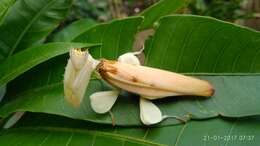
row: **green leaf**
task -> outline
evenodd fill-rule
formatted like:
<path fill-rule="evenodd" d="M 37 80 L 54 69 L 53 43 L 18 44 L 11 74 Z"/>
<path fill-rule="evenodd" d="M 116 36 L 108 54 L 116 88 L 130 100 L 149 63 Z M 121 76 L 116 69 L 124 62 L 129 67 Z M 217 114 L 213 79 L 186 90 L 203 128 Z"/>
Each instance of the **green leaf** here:
<path fill-rule="evenodd" d="M 213 146 L 219 145 L 224 146 L 224 145 L 233 146 L 257 146 L 260 142 L 258 138 L 260 131 L 259 121 L 260 122 L 259 116 L 257 117 L 234 119 L 213 119 L 196 121 L 192 121 L 185 124 L 171 126 L 159 127 L 115 127 L 85 122 L 78 120 L 74 120 L 62 117 L 52 116 L 54 115 L 32 114 L 28 113 L 21 119 L 13 130 L 26 129 L 27 127 L 36 129 L 37 127 L 41 129 L 53 127 L 53 129 L 57 129 L 65 127 L 75 131 L 79 129 L 83 130 L 100 131 L 108 133 L 111 133 L 123 136 L 141 139 L 154 143 L 158 143 L 164 145 L 173 146 L 171 145 L 180 146 L 185 146 L 194 145 L 198 146 L 202 145 Z M 23 134 L 18 134 L 15 136 L 20 136 Z M 3 137 L 7 137 L 4 134 Z M 2 140 L 1 135 L 0 138 Z"/>
<path fill-rule="evenodd" d="M 117 57 L 121 54 L 128 52 L 132 50 L 132 45 L 134 41 L 134 37 L 137 32 L 139 26 L 143 20 L 142 17 L 128 17 L 130 18 L 119 20 L 115 20 L 111 22 L 98 25 L 97 26 L 90 29 L 80 35 L 72 41 L 79 42 L 98 43 L 102 43 L 102 46 L 101 46 L 97 49 L 90 50 L 91 54 L 96 58 L 117 59 Z"/>
<path fill-rule="evenodd" d="M 207 17 L 187 15 L 176 15 L 174 16 L 168 16 L 161 19 L 154 35 L 146 44 L 146 65 L 166 69 L 172 71 L 184 73 L 250 73 L 260 73 L 260 53 L 259 49 L 260 39 L 260 32 L 233 24 Z"/>
<path fill-rule="evenodd" d="M 118 128 L 115 130 L 107 129 L 118 134 L 142 138 L 146 140 L 154 142 L 171 146 L 171 145 L 178 146 L 187 146 L 194 145 L 198 146 L 203 145 L 209 146 L 224 145 L 236 146 L 241 145 L 247 146 L 248 145 L 257 146 L 259 142 L 257 139 L 260 133 L 259 119 L 249 118 L 250 119 L 232 120 L 227 121 L 220 119 L 212 119 L 204 121 L 192 121 L 185 124 L 179 125 L 169 126 L 165 127 L 153 128 L 152 127 L 143 129 L 139 128 Z"/>
<path fill-rule="evenodd" d="M 1 0 L 0 3 L 0 25 L 1 25 L 3 20 L 4 20 L 6 12 L 7 12 L 10 7 L 14 4 L 16 0 Z"/>
<path fill-rule="evenodd" d="M 94 44 L 71 43 L 70 43 L 61 42 L 57 43 L 51 43 L 42 45 L 35 47 L 29 48 L 14 55 L 8 58 L 3 62 L 0 65 L 0 71 L 1 69 L 0 76 L 0 86 L 1 86 L 7 83 L 16 77 L 30 69 L 39 64 L 51 58 L 68 52 L 70 49 L 75 48 L 79 48 L 95 46 Z"/>
<path fill-rule="evenodd" d="M 86 31 L 96 24 L 97 23 L 93 20 L 89 19 L 82 19 L 77 21 L 76 21 L 64 28 L 54 36 L 53 41 L 58 42 L 69 42 L 71 41 L 81 34 L 81 33 Z"/>
<path fill-rule="evenodd" d="M 191 117 L 200 118 L 214 117 L 219 115 L 229 117 L 239 117 L 260 114 L 259 109 L 260 100 L 258 100 L 260 87 L 259 81 L 260 79 L 259 73 L 260 69 L 260 50 L 260 33 L 252 30 L 207 17 L 191 16 L 183 16 L 179 15 L 165 17 L 161 19 L 154 35 L 146 44 L 146 65 L 176 72 L 187 73 L 199 77 L 212 82 L 216 92 L 211 98 L 205 100 L 201 99 L 195 99 L 182 102 L 172 103 L 167 105 L 163 104 L 162 108 L 166 113 L 180 115 L 191 114 Z"/>
<path fill-rule="evenodd" d="M 24 128 L 14 129 L 8 130 L 4 130 L 0 132 L 0 140 L 1 145 L 9 146 L 16 145 L 26 146 L 31 145 L 36 145 L 40 144 L 42 146 L 66 146 L 70 145 L 75 146 L 84 146 L 88 145 L 95 146 L 105 146 L 103 145 L 112 146 L 123 146 L 121 145 L 130 146 L 162 146 L 159 144 L 153 143 L 142 139 L 134 138 L 117 134 L 110 133 L 97 131 L 84 130 L 76 129 L 63 128 L 45 127 L 40 128 L 38 127 L 28 127 Z"/>
<path fill-rule="evenodd" d="M 144 16 L 144 21 L 140 27 L 140 29 L 147 29 L 152 27 L 154 23 L 158 20 L 163 16 L 170 14 L 185 6 L 187 2 L 185 1 L 187 0 L 160 0 L 160 1 L 156 3 L 139 14 L 140 16 Z"/>
<path fill-rule="evenodd" d="M 248 145 L 257 146 L 259 141 L 257 138 L 260 134 L 260 130 L 258 125 L 259 123 L 259 118 L 249 118 L 247 119 L 238 119 L 230 120 L 216 119 L 212 119 L 204 121 L 192 121 L 185 124 L 179 125 L 162 127 L 158 128 L 150 128 L 142 129 L 138 128 L 120 129 L 118 128 L 116 133 L 136 137 L 142 137 L 142 138 L 150 141 L 167 145 L 171 146 L 172 145 L 179 146 L 196 145 L 205 145 L 209 146 L 220 145 L 232 146 L 234 145 L 238 146 L 243 145 L 247 146 Z"/>
<path fill-rule="evenodd" d="M 59 23 L 66 15 L 71 4 L 71 0 L 36 0 L 38 1 L 32 0 L 19 0 L 14 4 L 8 12 L 5 20 L 0 28 L 1 35 L 0 33 L 0 60 L 1 60 L 8 56 L 11 56 L 13 53 L 29 47 L 36 43 L 43 40 L 53 29 L 57 27 Z"/>

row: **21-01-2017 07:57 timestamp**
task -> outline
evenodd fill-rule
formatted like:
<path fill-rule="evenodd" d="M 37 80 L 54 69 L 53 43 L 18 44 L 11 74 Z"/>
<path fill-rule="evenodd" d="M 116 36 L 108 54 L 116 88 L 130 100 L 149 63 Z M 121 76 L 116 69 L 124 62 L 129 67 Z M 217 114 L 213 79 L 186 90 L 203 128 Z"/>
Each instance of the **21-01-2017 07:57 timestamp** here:
<path fill-rule="evenodd" d="M 240 142 L 245 141 L 253 141 L 255 137 L 254 135 L 204 135 L 202 138 L 203 141 L 242 141 Z"/>

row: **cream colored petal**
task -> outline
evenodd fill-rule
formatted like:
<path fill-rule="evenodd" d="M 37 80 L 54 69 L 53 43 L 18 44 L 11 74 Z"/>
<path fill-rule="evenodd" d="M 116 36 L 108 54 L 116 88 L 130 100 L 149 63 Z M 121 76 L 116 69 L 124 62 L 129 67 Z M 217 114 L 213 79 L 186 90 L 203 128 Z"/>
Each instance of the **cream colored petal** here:
<path fill-rule="evenodd" d="M 161 122 L 163 119 L 162 114 L 159 108 L 153 103 L 152 102 L 141 97 L 140 100 L 140 117 L 143 124 L 147 125 L 151 125 Z"/>
<path fill-rule="evenodd" d="M 64 90 L 65 98 L 69 103 L 75 107 L 79 107 L 81 102 L 83 99 L 85 92 L 86 89 L 90 80 L 92 72 L 94 71 L 99 61 L 96 60 L 92 58 L 90 54 L 89 55 L 87 50 L 83 52 L 77 49 L 72 49 L 70 52 L 70 58 L 67 65 L 65 69 L 64 80 Z"/>
<path fill-rule="evenodd" d="M 140 61 L 139 61 L 138 57 L 136 57 L 134 53 L 126 53 L 122 55 L 120 57 L 119 55 L 118 61 L 122 63 L 125 63 L 135 65 L 140 65 Z"/>
<path fill-rule="evenodd" d="M 74 81 L 76 76 L 76 72 L 74 68 L 73 67 L 71 60 L 69 58 L 67 65 L 65 69 L 64 78 L 64 92 L 66 101 L 67 101 L 72 104 L 76 106 L 76 104 L 73 98 L 73 96 L 72 85 Z"/>
<path fill-rule="evenodd" d="M 71 59 L 69 59 L 67 64 L 65 68 L 64 79 L 64 83 L 69 84 L 70 84 L 74 81 L 76 74 L 76 72 L 72 64 Z"/>
<path fill-rule="evenodd" d="M 71 49 L 70 52 L 70 58 L 74 68 L 77 70 L 80 70 L 83 66 L 87 60 L 86 51 L 81 51 L 81 49 Z"/>
<path fill-rule="evenodd" d="M 82 67 L 82 68 L 79 72 L 72 85 L 72 93 L 74 97 L 71 98 L 75 99 L 72 101 L 74 102 L 73 105 L 79 106 L 81 102 L 82 101 L 85 94 L 85 92 L 89 83 L 90 79 L 91 79 L 91 75 L 94 70 L 92 67 L 92 63 L 88 62 Z"/>
<path fill-rule="evenodd" d="M 98 113 L 102 114 L 107 112 L 111 109 L 119 95 L 119 91 L 114 90 L 112 91 L 104 91 L 96 92 L 91 95 L 90 96 L 90 101 L 92 109 L 97 113 Z"/>

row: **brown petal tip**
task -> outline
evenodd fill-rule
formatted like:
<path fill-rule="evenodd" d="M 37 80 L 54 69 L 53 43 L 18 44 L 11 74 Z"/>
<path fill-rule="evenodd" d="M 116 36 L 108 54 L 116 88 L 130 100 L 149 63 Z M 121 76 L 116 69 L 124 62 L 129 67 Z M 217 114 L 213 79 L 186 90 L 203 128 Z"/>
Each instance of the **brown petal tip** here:
<path fill-rule="evenodd" d="M 214 95 L 215 94 L 215 90 L 212 84 L 208 82 L 209 86 L 209 87 L 205 93 L 205 95 L 203 96 L 209 97 Z"/>

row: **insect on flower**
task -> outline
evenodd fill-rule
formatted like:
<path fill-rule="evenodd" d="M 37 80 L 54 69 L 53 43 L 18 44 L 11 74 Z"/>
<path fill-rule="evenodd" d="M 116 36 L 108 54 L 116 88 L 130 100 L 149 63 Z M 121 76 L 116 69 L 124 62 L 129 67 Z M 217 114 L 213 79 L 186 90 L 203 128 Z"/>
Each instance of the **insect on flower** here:
<path fill-rule="evenodd" d="M 90 96 L 90 103 L 93 110 L 97 113 L 107 113 L 111 109 L 119 95 L 121 90 L 123 90 L 140 95 L 140 118 L 143 124 L 148 125 L 156 124 L 163 120 L 167 116 L 163 116 L 160 110 L 151 100 L 173 96 L 183 95 L 210 96 L 214 95 L 214 89 L 209 82 L 191 77 L 159 69 L 143 66 L 140 63 L 136 55 L 142 53 L 140 52 L 127 53 L 120 56 L 117 61 L 102 59 L 100 61 L 93 59 L 91 55 L 86 51 L 82 51 L 78 49 L 72 49 L 70 52 L 70 58 L 65 70 L 64 81 L 64 87 L 65 97 L 68 102 L 75 106 L 79 106 L 83 98 L 92 73 L 96 70 L 100 74 L 101 78 L 116 88 L 110 91 L 102 91 L 94 93 Z"/>

